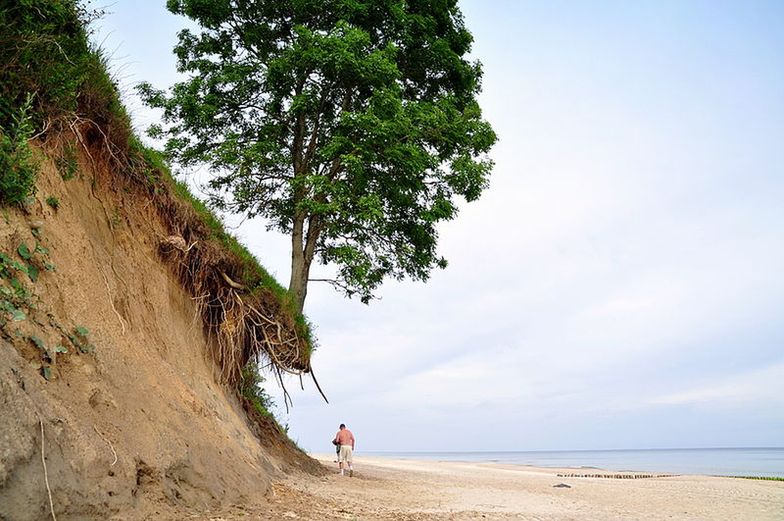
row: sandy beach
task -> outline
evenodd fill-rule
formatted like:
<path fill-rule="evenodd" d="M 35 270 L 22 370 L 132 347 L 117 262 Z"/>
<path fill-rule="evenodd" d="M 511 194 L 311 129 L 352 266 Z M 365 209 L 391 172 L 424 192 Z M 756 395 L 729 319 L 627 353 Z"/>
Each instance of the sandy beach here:
<path fill-rule="evenodd" d="M 780 482 L 701 476 L 680 476 L 634 479 L 558 477 L 558 474 L 582 472 L 586 470 L 541 468 L 494 464 L 400 460 L 356 456 L 354 477 L 340 476 L 330 455 L 314 455 L 336 473 L 320 478 L 299 475 L 277 483 L 269 497 L 270 504 L 264 511 L 237 510 L 219 519 L 241 518 L 331 520 L 406 520 L 410 521 L 487 519 L 492 520 L 582 521 L 633 520 L 740 520 L 759 521 L 784 519 L 784 483 Z M 591 469 L 592 473 L 612 474 Z M 561 483 L 570 487 L 555 487 Z"/>

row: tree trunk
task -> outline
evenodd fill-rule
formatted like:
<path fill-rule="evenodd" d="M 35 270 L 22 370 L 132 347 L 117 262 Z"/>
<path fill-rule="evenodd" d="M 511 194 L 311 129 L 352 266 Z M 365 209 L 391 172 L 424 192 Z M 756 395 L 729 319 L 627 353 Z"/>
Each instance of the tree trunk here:
<path fill-rule="evenodd" d="M 304 261 L 302 256 L 297 257 L 293 255 L 292 258 L 292 275 L 290 281 L 289 291 L 294 295 L 298 313 L 302 313 L 307 292 L 307 288 L 309 268 Z"/>
<path fill-rule="evenodd" d="M 289 291 L 294 297 L 298 313 L 302 313 L 307 290 L 308 275 L 310 263 L 305 260 L 305 247 L 303 240 L 305 214 L 300 210 L 295 210 L 292 226 L 292 261 Z M 294 130 L 293 149 L 293 169 L 295 178 L 303 176 L 305 172 L 303 166 L 303 144 L 305 128 L 305 118 L 301 112 L 297 117 L 297 123 Z M 300 185 L 294 195 L 295 208 L 305 195 L 304 190 Z M 305 80 L 304 77 L 294 90 L 298 96 L 301 92 Z"/>
<path fill-rule="evenodd" d="M 296 209 L 292 229 L 292 260 L 289 290 L 294 297 L 298 313 L 303 312 L 307 289 L 310 267 L 313 259 L 315 246 L 320 230 L 317 224 L 318 218 L 312 215 L 308 219 L 307 235 L 304 230 L 306 213 Z M 310 161 L 316 149 L 319 125 L 319 118 L 315 120 L 310 139 L 307 145 L 307 150 L 304 149 L 306 126 L 305 115 L 301 112 L 297 118 L 297 124 L 294 131 L 293 150 L 293 168 L 295 178 L 306 175 L 310 166 Z M 295 208 L 306 195 L 305 189 L 300 186 L 294 195 Z M 302 81 L 297 85 L 296 90 L 298 96 L 301 92 L 307 77 L 303 77 Z"/>
<path fill-rule="evenodd" d="M 304 216 L 298 216 L 294 219 L 292 234 L 292 257 L 291 274 L 289 290 L 294 297 L 298 312 L 302 313 L 307 292 L 307 287 L 310 265 L 305 255 L 303 240 L 303 234 Z"/>
<path fill-rule="evenodd" d="M 292 238 L 292 266 L 289 290 L 295 297 L 299 313 L 303 311 L 309 277 L 310 268 L 314 257 L 316 245 L 322 229 L 322 222 L 320 217 L 311 215 L 308 220 L 307 233 L 304 232 L 304 216 L 298 216 L 293 223 Z"/>

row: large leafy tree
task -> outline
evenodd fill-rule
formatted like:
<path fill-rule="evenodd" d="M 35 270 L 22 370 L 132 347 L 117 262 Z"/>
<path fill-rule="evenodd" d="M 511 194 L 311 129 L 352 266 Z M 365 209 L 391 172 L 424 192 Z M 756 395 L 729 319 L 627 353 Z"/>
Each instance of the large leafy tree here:
<path fill-rule="evenodd" d="M 148 105 L 162 108 L 164 125 L 152 128 L 152 134 L 167 138 L 166 150 L 179 165 L 207 164 L 216 172 L 209 182 L 212 202 L 221 209 L 266 218 L 271 228 L 290 234 L 292 243 L 290 288 L 302 310 L 313 259 L 337 266 L 337 276 L 329 281 L 366 302 L 385 277 L 427 279 L 433 266 L 445 267 L 447 261 L 437 253 L 437 222 L 454 218 L 458 195 L 472 202 L 485 188 L 493 163 L 485 156 L 497 139 L 490 125 L 483 119 L 476 97 L 480 90 L 481 66 L 467 59 L 473 39 L 454 0 L 168 0 L 168 10 L 195 20 L 200 29 L 182 31 L 175 49 L 179 70 L 189 77 L 165 92 L 143 84 L 140 90 Z"/>

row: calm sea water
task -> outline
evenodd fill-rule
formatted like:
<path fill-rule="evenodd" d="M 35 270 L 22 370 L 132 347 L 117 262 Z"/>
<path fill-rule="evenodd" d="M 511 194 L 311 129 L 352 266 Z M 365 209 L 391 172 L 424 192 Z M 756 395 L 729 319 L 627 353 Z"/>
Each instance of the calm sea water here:
<path fill-rule="evenodd" d="M 784 477 L 784 447 L 772 448 L 734 448 L 678 449 L 612 450 L 549 451 L 483 452 L 362 452 L 368 455 L 401 459 L 479 462 L 491 462 L 548 467 L 595 468 L 617 471 L 636 471 L 687 474 L 716 475 L 773 476 Z"/>

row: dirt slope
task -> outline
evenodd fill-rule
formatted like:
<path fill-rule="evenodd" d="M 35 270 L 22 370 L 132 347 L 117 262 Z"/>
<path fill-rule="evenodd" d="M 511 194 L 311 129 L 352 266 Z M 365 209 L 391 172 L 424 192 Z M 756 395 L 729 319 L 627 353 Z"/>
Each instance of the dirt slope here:
<path fill-rule="evenodd" d="M 40 274 L 14 273 L 24 287 L 22 296 L 30 307 L 24 320 L 7 319 L 0 345 L 0 520 L 28 520 L 50 518 L 47 478 L 57 519 L 146 519 L 178 518 L 185 512 L 229 505 L 263 502 L 271 481 L 294 466 L 318 471 L 318 464 L 293 449 L 270 425 L 250 428 L 246 413 L 232 393 L 216 383 L 216 373 L 196 305 L 158 255 L 159 241 L 167 236 L 157 212 L 123 176 L 93 171 L 87 158 L 81 157 L 80 176 L 64 181 L 51 161 L 42 162 L 36 200 L 27 213 L 8 208 L 0 218 L 0 252 L 10 259 L 40 267 Z M 49 195 L 59 198 L 58 210 L 44 202 Z M 41 459 L 43 423 L 46 472 Z"/>

